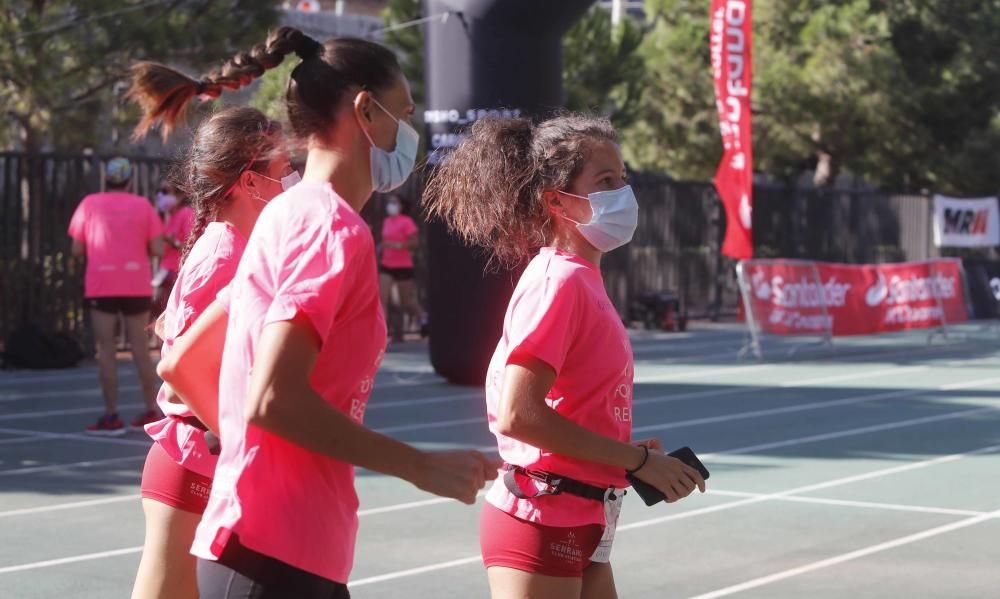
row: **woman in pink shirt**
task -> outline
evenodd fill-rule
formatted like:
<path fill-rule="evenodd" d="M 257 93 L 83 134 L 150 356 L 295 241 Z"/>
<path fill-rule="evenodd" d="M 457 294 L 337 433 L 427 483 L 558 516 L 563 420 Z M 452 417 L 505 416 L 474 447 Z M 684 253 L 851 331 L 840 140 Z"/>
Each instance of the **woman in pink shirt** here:
<path fill-rule="evenodd" d="M 193 232 L 182 241 L 178 276 L 161 320 L 164 358 L 200 314 L 214 301 L 218 292 L 232 280 L 252 230 L 265 204 L 295 182 L 295 173 L 288 162 L 280 126 L 255 108 L 228 108 L 212 115 L 198 127 L 184 162 L 176 172 L 177 185 L 195 205 Z M 177 598 L 198 599 L 196 560 L 190 553 L 195 531 L 207 504 L 218 452 L 206 435 L 207 428 L 183 403 L 179 403 L 167 384 L 163 384 L 157 401 L 166 418 L 145 427 L 155 442 L 149 452 L 143 472 L 141 492 L 146 522 L 145 544 L 132 595 L 133 599 Z M 151 71 L 164 68 L 148 66 L 133 73 L 135 84 L 133 95 L 148 97 L 147 105 L 171 102 L 157 89 L 144 85 Z"/>
<path fill-rule="evenodd" d="M 535 125 L 525 119 L 491 119 L 477 122 L 430 182 L 424 196 L 430 216 L 442 218 L 463 240 L 489 248 L 497 261 L 513 266 L 529 261 L 510 300 L 501 337 L 487 373 L 486 393 L 489 424 L 506 465 L 504 476 L 493 485 L 482 512 L 480 536 L 493 599 L 522 598 L 568 599 L 617 597 L 609 557 L 627 472 L 656 487 L 674 501 L 705 485 L 698 471 L 663 453 L 657 440 L 631 441 L 633 360 L 629 337 L 606 292 L 600 270 L 601 255 L 629 242 L 637 225 L 638 206 L 626 179 L 615 131 L 606 119 L 566 115 Z"/>
<path fill-rule="evenodd" d="M 154 316 L 159 316 L 166 307 L 166 303 L 177 278 L 180 267 L 182 251 L 194 225 L 195 213 L 191 207 L 189 198 L 179 189 L 169 182 L 164 182 L 156 195 L 156 206 L 164 218 L 164 253 L 154 280 L 155 289 L 154 300 Z"/>
<path fill-rule="evenodd" d="M 408 214 L 401 197 L 397 193 L 389 196 L 385 205 L 386 215 L 382 225 L 381 236 L 380 282 L 381 300 L 384 307 L 394 340 L 402 342 L 405 329 L 405 322 L 391 323 L 389 308 L 392 301 L 392 290 L 396 290 L 400 304 L 405 316 L 409 316 L 412 324 L 424 325 L 425 316 L 418 301 L 413 257 L 412 253 L 418 246 L 418 226 Z"/>
<path fill-rule="evenodd" d="M 298 58 L 287 87 L 286 104 L 291 127 L 308 151 L 303 181 L 273 200 L 260 215 L 233 281 L 159 365 L 162 376 L 220 438 L 222 448 L 209 501 L 191 551 L 199 558 L 198 581 L 202 599 L 275 597 L 318 598 L 346 597 L 357 530 L 358 499 L 354 487 L 354 465 L 403 478 L 426 491 L 472 503 L 487 477 L 495 476 L 495 465 L 475 451 L 423 452 L 363 426 L 365 408 L 386 344 L 386 329 L 378 292 L 374 239 L 359 212 L 375 190 L 386 192 L 401 186 L 413 168 L 419 136 L 409 123 L 414 107 L 407 82 L 392 52 L 376 43 L 354 39 L 334 39 L 322 44 L 286 26 L 274 32 L 267 41 L 223 66 L 220 78 L 200 81 L 196 91 L 210 96 L 245 85 L 292 54 Z"/>
<path fill-rule="evenodd" d="M 69 227 L 73 256 L 86 256 L 85 291 L 85 305 L 89 308 L 97 352 L 100 382 L 105 404 L 105 413 L 84 431 L 89 434 L 116 436 L 125 434 L 126 426 L 118 414 L 118 385 L 115 331 L 119 316 L 123 317 L 125 333 L 131 347 L 133 359 L 139 377 L 146 409 L 131 422 L 132 427 L 140 428 L 155 418 L 156 376 L 149 353 L 146 329 L 150 321 L 151 293 L 151 258 L 162 254 L 162 224 L 155 210 L 146 198 L 127 192 L 133 171 L 130 162 L 124 158 L 114 158 L 107 163 L 105 178 L 107 191 L 90 195 L 84 198 L 74 212 Z"/>

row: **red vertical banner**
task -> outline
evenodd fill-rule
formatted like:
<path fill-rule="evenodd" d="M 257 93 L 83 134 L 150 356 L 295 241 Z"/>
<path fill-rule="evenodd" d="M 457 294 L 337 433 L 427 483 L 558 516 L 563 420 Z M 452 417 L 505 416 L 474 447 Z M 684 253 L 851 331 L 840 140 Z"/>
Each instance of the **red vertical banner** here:
<path fill-rule="evenodd" d="M 714 181 L 727 215 L 727 228 L 722 250 L 724 254 L 736 259 L 752 258 L 752 183 L 751 98 L 752 74 L 751 47 L 751 0 L 711 0 L 711 17 L 710 49 L 716 101 L 724 150 Z"/>

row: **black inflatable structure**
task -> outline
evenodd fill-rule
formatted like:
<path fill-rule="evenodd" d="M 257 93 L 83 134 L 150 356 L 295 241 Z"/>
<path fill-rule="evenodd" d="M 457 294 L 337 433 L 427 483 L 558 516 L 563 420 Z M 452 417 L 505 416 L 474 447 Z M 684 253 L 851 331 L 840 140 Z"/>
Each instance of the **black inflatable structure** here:
<path fill-rule="evenodd" d="M 426 138 L 432 162 L 446 158 L 448 148 L 455 146 L 463 129 L 476 120 L 490 115 L 539 117 L 550 113 L 562 103 L 562 36 L 590 5 L 593 0 L 424 0 L 424 15 L 450 14 L 443 22 L 433 21 L 425 31 L 426 114 Z M 428 223 L 429 278 L 430 356 L 435 371 L 452 383 L 482 385 L 492 353 L 500 336 L 504 314 L 520 271 L 486 272 L 487 259 L 481 250 L 467 247 L 450 235 L 440 221 Z"/>

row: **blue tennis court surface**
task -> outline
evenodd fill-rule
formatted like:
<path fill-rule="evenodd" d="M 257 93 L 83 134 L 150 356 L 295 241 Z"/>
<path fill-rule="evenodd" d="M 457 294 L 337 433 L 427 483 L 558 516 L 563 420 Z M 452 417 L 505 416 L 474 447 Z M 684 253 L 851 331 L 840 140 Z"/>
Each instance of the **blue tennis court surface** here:
<path fill-rule="evenodd" d="M 926 332 L 837 341 L 835 351 L 803 349 L 790 357 L 791 341 L 771 340 L 768 363 L 741 363 L 734 359 L 744 337 L 736 325 L 702 325 L 683 335 L 635 333 L 636 375 L 634 416 L 635 438 L 659 436 L 667 447 L 692 446 L 712 471 L 709 493 L 648 509 L 632 494 L 627 496 L 612 557 L 621 598 L 707 598 L 731 596 L 762 598 L 1000 598 L 1000 337 L 975 325 L 957 326 L 949 340 L 926 344 Z M 0 373 L 0 597 L 99 599 L 129 596 L 144 529 L 137 489 L 148 442 L 140 432 L 116 439 L 90 438 L 79 432 L 102 412 L 95 370 L 92 364 L 72 371 Z M 357 482 L 362 504 L 360 536 L 351 587 L 355 598 L 488 597 L 486 577 L 478 556 L 478 508 L 432 497 L 399 480 L 359 471 Z M 495 447 L 486 426 L 482 390 L 450 386 L 431 374 L 422 344 L 390 349 L 366 415 L 367 425 L 426 448 Z M 123 415 L 130 416 L 140 408 L 137 382 L 129 364 L 121 364 Z"/>

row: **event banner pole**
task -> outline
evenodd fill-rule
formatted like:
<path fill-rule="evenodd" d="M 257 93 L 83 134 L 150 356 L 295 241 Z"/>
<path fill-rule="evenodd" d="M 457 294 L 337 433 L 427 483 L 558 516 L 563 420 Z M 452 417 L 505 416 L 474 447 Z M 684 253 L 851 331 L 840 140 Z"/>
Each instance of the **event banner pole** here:
<path fill-rule="evenodd" d="M 714 181 L 727 215 L 727 228 L 722 250 L 724 254 L 738 260 L 752 258 L 752 178 L 751 99 L 752 75 L 751 47 L 752 43 L 751 10 L 752 0 L 712 0 L 710 16 L 710 53 L 719 123 L 724 150 Z"/>
<path fill-rule="evenodd" d="M 738 355 L 738 360 L 744 360 L 747 356 L 752 354 L 758 361 L 763 360 L 763 354 L 759 331 L 753 311 L 753 303 L 751 299 L 752 290 L 750 284 L 747 279 L 747 274 L 745 268 L 745 263 L 742 261 L 736 265 L 737 281 L 744 307 L 744 313 L 750 337 L 750 341 L 741 348 Z"/>

